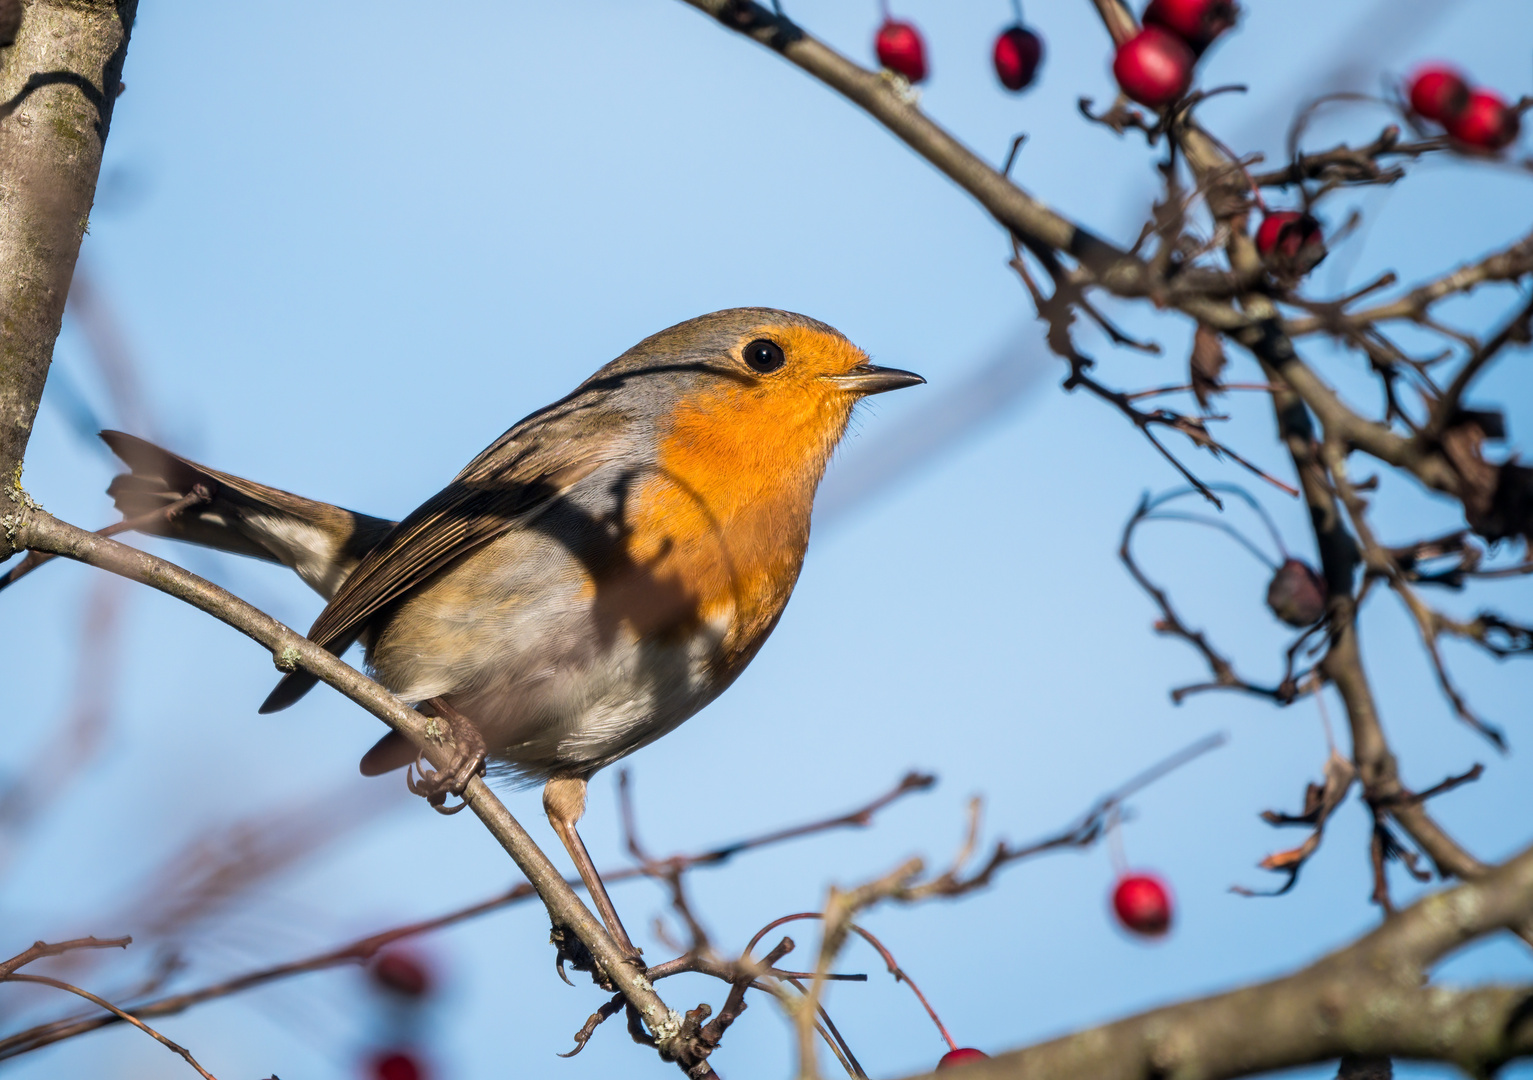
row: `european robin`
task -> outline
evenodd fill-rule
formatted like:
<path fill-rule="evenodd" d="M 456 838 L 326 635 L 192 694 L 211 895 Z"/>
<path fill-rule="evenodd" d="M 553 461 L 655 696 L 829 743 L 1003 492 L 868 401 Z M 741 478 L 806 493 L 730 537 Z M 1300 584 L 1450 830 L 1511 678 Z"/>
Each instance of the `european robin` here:
<path fill-rule="evenodd" d="M 519 781 L 544 781 L 544 807 L 620 946 L 634 953 L 576 830 L 591 775 L 677 727 L 725 690 L 755 656 L 782 614 L 803 563 L 816 487 L 859 399 L 925 381 L 911 372 L 879 367 L 834 328 L 799 314 L 745 307 L 694 318 L 649 337 L 592 375 L 568 396 L 519 422 L 474 459 L 447 487 L 397 523 L 301 497 L 198 465 L 133 436 L 104 431 L 104 440 L 131 470 L 108 488 L 123 515 L 136 517 L 180 499 L 201 483 L 210 498 L 146 531 L 288 565 L 329 601 L 307 636 L 337 655 L 360 641 L 371 675 L 403 700 L 450 723 L 461 756 L 452 766 L 412 784 L 438 807 L 490 761 Z M 362 758 L 362 772 L 373 775 L 408 765 L 417 757 L 409 741 L 391 731 Z M 284 676 L 260 710 L 269 713 L 294 703 L 318 681 L 303 671 Z"/>

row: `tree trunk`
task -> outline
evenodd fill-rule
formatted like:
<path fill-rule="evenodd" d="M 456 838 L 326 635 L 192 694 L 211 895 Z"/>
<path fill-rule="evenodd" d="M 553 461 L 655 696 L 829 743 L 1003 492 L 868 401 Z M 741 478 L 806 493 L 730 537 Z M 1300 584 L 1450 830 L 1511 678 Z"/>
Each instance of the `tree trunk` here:
<path fill-rule="evenodd" d="M 0 479 L 6 498 L 0 500 L 0 515 L 10 515 L 21 496 L 20 484 L 24 455 L 48 371 L 82 237 L 86 229 L 137 0 L 70 0 L 66 2 L 24 2 L 22 23 L 15 44 L 0 50 Z M 0 558 L 12 554 L 9 538 L 0 539 Z"/>

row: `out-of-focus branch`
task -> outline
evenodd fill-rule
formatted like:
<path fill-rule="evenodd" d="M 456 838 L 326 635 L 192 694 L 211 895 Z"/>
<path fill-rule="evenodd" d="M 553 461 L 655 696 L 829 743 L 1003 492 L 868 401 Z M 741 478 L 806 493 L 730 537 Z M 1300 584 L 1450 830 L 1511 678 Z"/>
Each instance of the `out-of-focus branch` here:
<path fill-rule="evenodd" d="M 1458 989 L 1423 984 L 1430 965 L 1463 944 L 1518 923 L 1533 912 L 1533 853 L 1530 849 L 1481 878 L 1425 898 L 1357 942 L 1288 977 L 1164 1008 L 974 1063 L 964 1075 L 983 1080 L 1025 1077 L 1029 1080 L 1140 1080 L 1147 1076 L 1195 1076 L 1205 1080 L 1225 1080 L 1332 1060 L 1347 1054 L 1448 1062 L 1473 1075 L 1487 1075 L 1509 1060 L 1533 1056 L 1533 985 Z"/>
<path fill-rule="evenodd" d="M 57 520 L 26 500 L 18 511 L 5 515 L 4 526 L 16 547 L 63 555 L 154 587 L 218 618 L 268 648 L 281 670 L 308 670 L 412 741 L 435 767 L 445 767 L 455 757 L 443 724 L 403 705 L 386 690 L 327 651 L 219 587 L 171 563 Z M 484 782 L 476 776 L 467 787 L 463 798 L 510 856 L 542 898 L 555 924 L 573 932 L 641 1016 L 664 1051 L 680 1032 L 681 1016 L 666 1006 L 642 972 L 628 962 L 621 951 L 545 855 Z"/>
<path fill-rule="evenodd" d="M 1405 172 L 1398 166 L 1382 167 L 1380 159 L 1388 157 L 1412 158 L 1447 149 L 1448 141 L 1443 138 L 1424 139 L 1413 142 L 1400 142 L 1401 129 L 1393 124 L 1388 126 L 1370 143 L 1354 147 L 1343 144 L 1326 151 L 1296 154 L 1287 166 L 1251 175 L 1251 183 L 1258 187 L 1286 187 L 1313 181 L 1329 184 L 1390 184 L 1403 177 Z"/>
<path fill-rule="evenodd" d="M 205 1080 L 217 1080 L 214 1076 L 205 1069 L 185 1047 L 168 1038 L 133 1015 L 99 996 L 72 984 L 51 977 L 28 974 L 12 974 L 5 977 L 4 981 L 23 982 L 44 985 L 76 995 L 99 1006 L 121 1020 L 141 1030 L 184 1059 Z"/>
<path fill-rule="evenodd" d="M 52 944 L 40 941 L 10 959 L 0 963 L 0 981 L 21 982 L 44 985 L 76 995 L 97 1005 L 119 1020 L 127 1022 L 143 1031 L 180 1056 L 206 1080 L 215 1080 L 184 1047 L 158 1032 L 133 1015 L 108 1001 L 79 987 L 51 977 L 19 973 L 19 969 L 41 958 L 61 955 L 79 949 L 124 948 L 131 944 L 131 938 L 99 939 L 92 936 Z"/>
<path fill-rule="evenodd" d="M 133 0 L 34 1 L 25 5 L 19 34 L 0 66 L 0 220 L 0 354 L 0 481 L 9 503 L 18 501 L 23 459 L 60 326 L 71 277 L 90 210 L 137 3 Z M 12 552 L 0 539 L 0 558 Z"/>
<path fill-rule="evenodd" d="M 1515 343 L 1526 344 L 1533 339 L 1533 294 L 1527 301 L 1487 340 L 1462 364 L 1433 408 L 1432 413 L 1421 434 L 1423 438 L 1438 438 L 1448 426 L 1455 413 L 1460 407 L 1471 382 L 1481 374 L 1487 364 L 1509 345 Z"/>

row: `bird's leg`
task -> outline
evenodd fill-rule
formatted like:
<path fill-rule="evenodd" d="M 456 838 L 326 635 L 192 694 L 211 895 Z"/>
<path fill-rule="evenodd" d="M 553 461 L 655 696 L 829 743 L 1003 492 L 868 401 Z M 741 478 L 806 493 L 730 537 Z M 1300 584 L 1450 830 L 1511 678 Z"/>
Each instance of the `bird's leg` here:
<path fill-rule="evenodd" d="M 599 875 L 576 828 L 577 823 L 584 811 L 587 786 L 586 779 L 557 777 L 547 781 L 543 796 L 544 807 L 552 827 L 568 851 L 599 913 L 619 948 L 629 957 L 637 959 L 641 953 L 631 942 Z"/>
<path fill-rule="evenodd" d="M 418 781 L 412 776 L 407 781 L 411 791 L 426 798 L 432 807 L 445 814 L 457 813 L 467 804 L 461 803 L 450 808 L 443 807 L 448 794 L 461 798 L 470 780 L 484 772 L 486 765 L 486 745 L 477 726 L 439 696 L 423 703 L 425 711 L 446 723 L 451 734 L 451 744 L 456 751 L 455 759 L 447 766 L 439 770 L 427 770 L 418 755 L 415 763 L 421 777 Z"/>

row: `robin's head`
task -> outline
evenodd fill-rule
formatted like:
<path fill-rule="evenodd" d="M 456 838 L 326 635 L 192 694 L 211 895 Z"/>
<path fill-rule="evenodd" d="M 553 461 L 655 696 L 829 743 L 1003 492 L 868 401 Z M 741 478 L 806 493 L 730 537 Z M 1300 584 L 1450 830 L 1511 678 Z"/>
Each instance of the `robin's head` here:
<path fill-rule="evenodd" d="M 874 366 L 865 354 L 834 328 L 802 315 L 768 308 L 740 308 L 717 312 L 686 321 L 645 339 L 598 373 L 589 383 L 624 384 L 624 396 L 642 394 L 654 423 L 661 459 L 685 458 L 694 473 L 701 464 L 738 477 L 741 469 L 804 481 L 812 493 L 834 448 L 844 434 L 854 405 L 867 396 L 925 382 L 912 372 Z"/>

